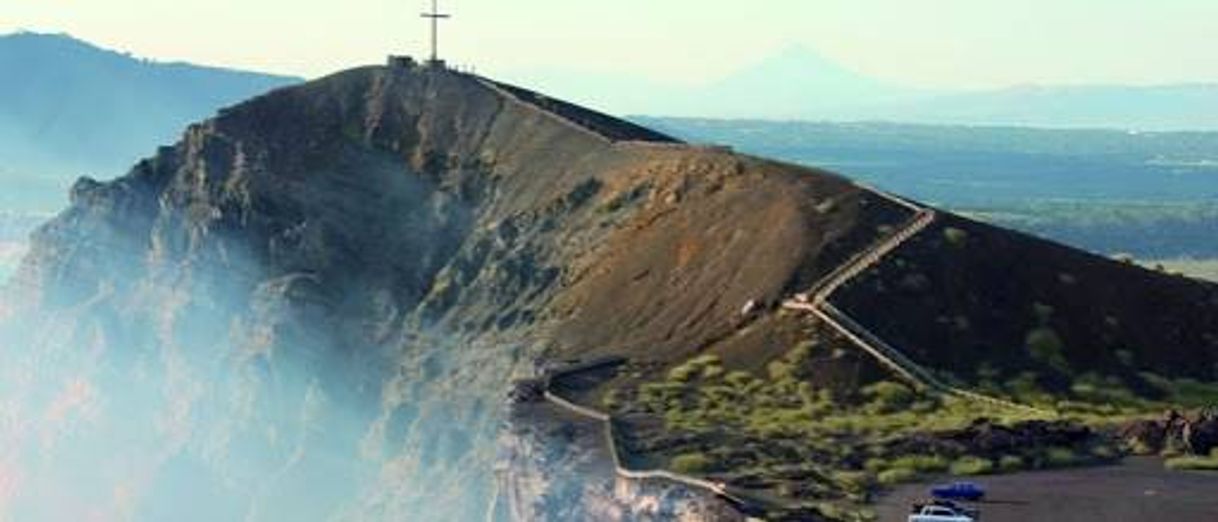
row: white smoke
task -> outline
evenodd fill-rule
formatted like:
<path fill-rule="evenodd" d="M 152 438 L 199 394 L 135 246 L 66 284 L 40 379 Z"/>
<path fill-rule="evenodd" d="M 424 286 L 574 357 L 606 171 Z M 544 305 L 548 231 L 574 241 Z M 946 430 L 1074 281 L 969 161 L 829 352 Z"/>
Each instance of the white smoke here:
<path fill-rule="evenodd" d="M 130 289 L 67 274 L 53 284 L 81 296 L 60 307 L 51 296 L 24 302 L 16 280 L 0 301 L 0 521 L 55 520 L 126 521 L 197 521 L 465 520 L 480 517 L 490 496 L 493 440 L 499 421 L 499 395 L 512 362 L 509 351 L 462 344 L 442 335 L 405 338 L 378 346 L 345 346 L 346 352 L 335 353 L 324 310 L 311 309 L 288 297 L 309 284 L 305 275 L 268 279 L 252 295 L 234 290 L 233 278 L 261 280 L 252 264 L 235 261 L 231 251 L 212 267 L 144 264 L 113 278 Z"/>

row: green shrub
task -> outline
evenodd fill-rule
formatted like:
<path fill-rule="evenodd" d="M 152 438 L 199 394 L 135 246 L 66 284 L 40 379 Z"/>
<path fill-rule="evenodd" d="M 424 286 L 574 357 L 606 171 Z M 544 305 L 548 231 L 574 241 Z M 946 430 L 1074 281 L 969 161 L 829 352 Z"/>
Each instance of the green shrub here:
<path fill-rule="evenodd" d="M 828 520 L 844 520 L 847 515 L 847 511 L 835 504 L 828 502 L 819 502 L 815 507 L 822 517 Z"/>
<path fill-rule="evenodd" d="M 793 376 L 794 370 L 793 365 L 787 362 L 779 360 L 775 360 L 767 364 L 767 372 L 770 378 L 775 381 L 789 378 Z"/>
<path fill-rule="evenodd" d="M 744 388 L 753 384 L 756 379 L 749 372 L 739 371 L 732 371 L 726 375 L 725 380 L 728 384 L 736 388 Z"/>
<path fill-rule="evenodd" d="M 870 409 L 877 413 L 890 413 L 903 410 L 911 404 L 915 397 L 913 391 L 903 384 L 889 381 L 882 381 L 862 388 L 862 394 L 868 398 Z"/>
<path fill-rule="evenodd" d="M 964 476 L 988 474 L 994 470 L 994 464 L 988 459 L 975 456 L 965 456 L 958 459 L 951 464 L 949 471 L 952 475 L 960 475 Z"/>
<path fill-rule="evenodd" d="M 1003 455 L 998 462 L 998 469 L 1003 472 L 1011 472 L 1020 470 L 1024 468 L 1024 459 L 1016 455 Z"/>
<path fill-rule="evenodd" d="M 878 473 L 890 467 L 890 463 L 882 458 L 869 458 L 864 464 L 864 469 L 873 473 Z"/>
<path fill-rule="evenodd" d="M 1103 460 L 1110 460 L 1120 456 L 1117 450 L 1111 446 L 1107 445 L 1098 445 L 1090 449 L 1091 455 Z"/>
<path fill-rule="evenodd" d="M 668 379 L 672 381 L 681 382 L 688 382 L 696 375 L 701 374 L 701 368 L 687 364 L 685 364 L 672 368 L 668 373 Z"/>
<path fill-rule="evenodd" d="M 962 247 L 966 245 L 969 236 L 966 230 L 953 227 L 948 227 L 943 230 L 943 235 L 947 243 L 955 247 Z"/>
<path fill-rule="evenodd" d="M 605 394 L 602 399 L 602 404 L 604 408 L 611 411 L 617 409 L 621 404 L 621 400 L 619 396 L 619 390 L 613 389 Z"/>
<path fill-rule="evenodd" d="M 865 493 L 870 486 L 870 482 L 867 473 L 859 471 L 839 471 L 831 472 L 831 479 L 848 494 L 857 495 Z"/>
<path fill-rule="evenodd" d="M 697 378 L 710 378 L 722 373 L 721 362 L 717 356 L 710 354 L 705 354 L 693 358 L 671 369 L 668 374 L 668 379 L 672 381 L 685 383 Z"/>
<path fill-rule="evenodd" d="M 892 468 L 877 473 L 877 481 L 882 484 L 889 485 L 913 481 L 918 477 L 918 473 L 912 469 L 904 468 Z"/>
<path fill-rule="evenodd" d="M 811 358 L 812 353 L 816 346 L 812 341 L 803 341 L 798 344 L 788 352 L 785 356 L 787 360 L 793 363 L 797 363 L 804 362 Z"/>
<path fill-rule="evenodd" d="M 1218 457 L 1181 456 L 1177 457 L 1169 458 L 1164 463 L 1167 468 L 1175 470 L 1189 470 L 1218 471 Z"/>
<path fill-rule="evenodd" d="M 948 470 L 949 464 L 945 458 L 935 455 L 905 455 L 892 460 L 890 464 L 891 468 L 905 468 L 913 470 L 919 473 L 938 473 Z"/>
<path fill-rule="evenodd" d="M 669 465 L 670 469 L 674 472 L 692 474 L 705 472 L 711 469 L 712 465 L 712 461 L 710 457 L 702 453 L 692 452 L 679 455 L 672 458 Z"/>
<path fill-rule="evenodd" d="M 1051 403 L 1054 398 L 1042 388 L 1039 383 L 1040 378 L 1035 372 L 1023 372 L 1006 382 L 1005 389 L 1019 402 L 1031 404 L 1042 404 Z"/>
<path fill-rule="evenodd" d="M 1051 327 L 1041 327 L 1032 330 L 1026 335 L 1025 344 L 1033 358 L 1045 363 L 1062 372 L 1069 372 L 1069 367 L 1063 355 L 1064 344 L 1061 338 Z"/>
<path fill-rule="evenodd" d="M 1083 460 L 1078 454 L 1069 448 L 1059 447 L 1051 447 L 1046 451 L 1045 458 L 1045 465 L 1052 467 L 1063 467 L 1077 465 Z"/>

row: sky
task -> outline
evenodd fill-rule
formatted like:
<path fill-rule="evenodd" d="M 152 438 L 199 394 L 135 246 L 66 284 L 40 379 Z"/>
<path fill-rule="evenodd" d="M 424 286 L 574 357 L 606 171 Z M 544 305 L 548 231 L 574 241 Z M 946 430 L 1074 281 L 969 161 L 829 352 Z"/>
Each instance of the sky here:
<path fill-rule="evenodd" d="M 1218 0 L 755 0 L 751 2 L 692 0 L 518 0 L 441 0 L 441 8 L 456 16 L 442 27 L 441 55 L 492 74 L 539 69 L 627 75 L 675 85 L 708 83 L 792 46 L 803 46 L 861 73 L 893 83 L 927 88 L 982 88 L 1029 84 L 1053 84 L 1218 82 L 1218 53 L 1212 52 L 1218 29 Z M 426 55 L 427 24 L 417 15 L 430 5 L 427 0 L 5 0 L 0 7 L 0 33 L 19 29 L 68 33 L 100 45 L 154 59 L 177 60 L 314 77 L 355 65 L 381 62 L 387 52 Z"/>

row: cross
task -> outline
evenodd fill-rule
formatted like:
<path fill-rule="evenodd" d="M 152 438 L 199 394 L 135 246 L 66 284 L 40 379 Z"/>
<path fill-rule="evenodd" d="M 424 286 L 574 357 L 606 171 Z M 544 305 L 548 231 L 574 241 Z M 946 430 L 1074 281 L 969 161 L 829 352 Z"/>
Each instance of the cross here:
<path fill-rule="evenodd" d="M 438 23 L 440 19 L 445 19 L 450 18 L 450 15 L 441 13 L 438 10 L 437 0 L 432 0 L 432 8 L 430 12 L 422 13 L 421 17 L 426 18 L 431 20 L 431 62 L 438 62 Z"/>

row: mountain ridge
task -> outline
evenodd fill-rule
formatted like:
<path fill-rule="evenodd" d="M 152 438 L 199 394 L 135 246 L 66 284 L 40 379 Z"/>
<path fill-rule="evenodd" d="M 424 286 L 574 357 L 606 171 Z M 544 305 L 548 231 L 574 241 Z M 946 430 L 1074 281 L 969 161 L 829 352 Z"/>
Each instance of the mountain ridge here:
<path fill-rule="evenodd" d="M 615 482 L 572 442 L 600 433 L 559 418 L 531 424 L 503 403 L 513 377 L 534 375 L 559 361 L 617 355 L 629 363 L 614 385 L 620 389 L 675 375 L 711 356 L 722 363 L 718 374 L 698 368 L 698 378 L 756 383 L 786 366 L 800 384 L 786 399 L 812 394 L 848 397 L 890 376 L 870 358 L 811 318 L 786 313 L 778 306 L 876 242 L 896 233 L 912 210 L 838 175 L 715 148 L 669 143 L 664 136 L 538 95 L 507 96 L 473 76 L 437 68 L 370 66 L 280 89 L 220 111 L 111 182 L 82 179 L 73 186 L 70 206 L 35 234 L 31 253 L 0 299 L 0 331 L 30 359 L 0 366 L 0 382 L 18 387 L 16 397 L 42 397 L 37 379 L 92 397 L 88 420 L 45 438 L 31 432 L 1 451 L 46 483 L 77 469 L 134 470 L 81 482 L 82 491 L 97 492 L 99 510 L 171 519 L 175 506 L 154 487 L 163 482 L 189 485 L 208 501 L 176 506 L 200 518 L 390 520 L 406 518 L 467 519 L 483 517 L 501 447 L 508 446 L 511 511 L 540 521 L 616 517 L 658 504 L 632 494 L 618 495 Z M 1113 350 L 1119 349 L 1168 377 L 1195 377 L 1218 360 L 1217 287 L 1159 274 L 947 215 L 845 290 L 850 315 L 894 336 L 924 366 L 979 386 L 981 354 L 999 354 L 998 377 L 1037 371 L 1036 385 L 1069 394 L 1068 369 L 1093 360 L 1136 385 L 1138 377 Z M 668 450 L 715 441 L 640 414 L 626 434 L 639 456 L 670 465 Z M 780 431 L 727 447 L 746 469 L 752 454 L 800 464 L 808 453 Z M 1104 301 L 1114 312 L 1085 306 L 1114 280 L 1091 273 L 1117 273 L 1157 292 Z M 663 519 L 699 511 L 712 501 L 675 488 L 660 488 L 678 512 L 643 511 L 639 518 Z M 17 513 L 72 519 L 72 504 L 50 507 L 18 494 Z M 772 492 L 841 500 L 838 482 L 808 479 L 809 487 Z M 1048 355 L 1022 345 L 1024 333 L 1052 328 L 1060 342 Z M 998 284 L 1050 290 L 1015 294 L 1015 300 L 983 299 Z M 133 504 L 110 494 L 116 480 L 146 494 Z M 18 378 L 29 365 L 57 360 L 34 380 Z M 755 437 L 755 430 L 724 423 L 721 436 Z M 999 334 L 967 327 L 1004 319 L 1011 324 Z M 713 477 L 739 485 L 770 483 L 735 475 Z M 1129 317 L 1156 313 L 1134 336 Z M 31 451 L 39 444 L 74 448 L 68 453 Z M 793 357 L 806 343 L 816 346 L 816 358 Z M 953 272 L 973 274 L 973 285 L 956 285 Z M 998 265 L 985 254 L 997 248 L 1008 253 Z M 1160 357 L 1156 343 L 1180 344 Z M 135 437 L 110 440 L 107 429 Z M 910 305 L 890 309 L 894 296 Z M 594 131 L 572 129 L 581 120 Z"/>
<path fill-rule="evenodd" d="M 165 63 L 133 58 L 129 55 L 107 50 L 64 34 L 26 33 L 0 36 L 0 68 L 6 80 L 0 83 L 0 153 L 6 160 L 5 168 L 29 179 L 22 197 L 26 202 L 50 200 L 59 205 L 57 193 L 67 186 L 62 180 L 86 173 L 103 177 L 114 176 L 137 159 L 149 143 L 168 142 L 184 124 L 209 116 L 215 109 L 268 90 L 298 82 L 300 79 L 214 67 L 204 67 L 178 62 Z"/>
<path fill-rule="evenodd" d="M 1054 128 L 1107 128 L 1161 131 L 1218 130 L 1218 120 L 1207 116 L 1215 111 L 1189 110 L 1218 104 L 1218 83 L 1206 82 L 1154 85 L 1093 84 L 1075 85 L 1034 84 L 980 89 L 926 88 L 903 85 L 866 76 L 800 46 L 782 48 L 732 72 L 695 85 L 666 84 L 634 77 L 625 82 L 619 77 L 559 70 L 511 75 L 513 79 L 533 84 L 560 95 L 587 102 L 616 113 L 654 117 L 732 118 L 784 121 L 882 121 L 919 124 L 953 124 L 1015 126 L 1040 126 Z M 628 85 L 642 86 L 648 97 L 638 97 Z M 596 81 L 581 81 L 584 75 Z"/>

